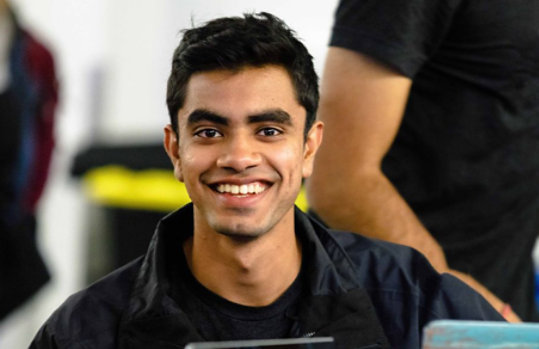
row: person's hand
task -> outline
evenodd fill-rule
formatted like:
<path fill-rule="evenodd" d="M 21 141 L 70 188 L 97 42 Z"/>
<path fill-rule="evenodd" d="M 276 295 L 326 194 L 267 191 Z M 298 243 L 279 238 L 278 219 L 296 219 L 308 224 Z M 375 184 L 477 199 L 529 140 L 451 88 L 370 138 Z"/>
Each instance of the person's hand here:
<path fill-rule="evenodd" d="M 511 308 L 507 303 L 505 303 L 486 288 L 471 276 L 469 275 L 453 269 L 446 270 L 446 272 L 458 278 L 474 289 L 474 290 L 480 294 L 502 315 L 508 322 L 517 323 L 522 321 L 518 316 Z"/>

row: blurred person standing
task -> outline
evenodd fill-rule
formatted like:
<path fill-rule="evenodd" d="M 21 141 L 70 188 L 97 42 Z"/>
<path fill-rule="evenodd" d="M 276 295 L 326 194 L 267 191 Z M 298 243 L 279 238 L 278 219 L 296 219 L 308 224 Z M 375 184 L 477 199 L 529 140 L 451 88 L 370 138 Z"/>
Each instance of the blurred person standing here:
<path fill-rule="evenodd" d="M 0 115 L 1 119 L 0 140 L 0 321 L 37 291 L 49 278 L 49 273 L 37 249 L 35 210 L 46 181 L 53 148 L 53 122 L 58 93 L 52 56 L 49 51 L 21 26 L 6 0 L 0 0 Z"/>
<path fill-rule="evenodd" d="M 480 292 L 508 319 L 516 320 L 511 308 L 525 321 L 539 321 L 534 295 L 532 250 L 539 232 L 539 2 L 533 0 L 342 0 L 338 6 L 321 86 L 320 120 L 326 124 L 325 138 L 315 162 L 314 174 L 308 183 L 308 197 L 313 211 L 330 226 L 414 247 L 423 253 L 438 270 L 456 275 Z"/>

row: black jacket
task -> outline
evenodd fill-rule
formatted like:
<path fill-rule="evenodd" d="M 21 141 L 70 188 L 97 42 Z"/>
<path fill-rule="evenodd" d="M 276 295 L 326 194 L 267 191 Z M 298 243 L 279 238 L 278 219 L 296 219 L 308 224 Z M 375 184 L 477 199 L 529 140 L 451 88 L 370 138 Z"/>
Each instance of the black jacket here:
<path fill-rule="evenodd" d="M 334 336 L 338 348 L 383 348 L 387 347 L 416 348 L 420 346 L 423 325 L 437 319 L 478 319 L 501 320 L 500 316 L 484 299 L 454 277 L 436 273 L 423 256 L 414 250 L 403 246 L 368 239 L 355 234 L 328 230 L 296 209 L 296 233 L 302 240 L 309 295 L 300 301 L 299 314 L 293 330 L 296 336 Z M 189 205 L 165 218 L 159 224 L 146 256 L 136 260 L 69 298 L 45 323 L 31 344 L 31 348 L 131 348 L 183 348 L 188 342 L 203 341 L 194 326 L 169 295 L 170 284 L 165 271 L 166 250 L 171 243 L 177 246 L 193 231 L 193 207 Z"/>

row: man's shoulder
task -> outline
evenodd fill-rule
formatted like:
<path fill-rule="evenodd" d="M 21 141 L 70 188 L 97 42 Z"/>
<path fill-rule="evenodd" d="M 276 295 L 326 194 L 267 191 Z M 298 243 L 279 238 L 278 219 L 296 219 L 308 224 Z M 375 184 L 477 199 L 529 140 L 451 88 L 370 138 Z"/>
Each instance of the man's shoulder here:
<path fill-rule="evenodd" d="M 414 298 L 418 301 L 431 292 L 433 288 L 439 287 L 442 280 L 441 276 L 421 253 L 411 247 L 371 238 L 350 232 L 334 230 L 330 230 L 330 233 L 345 252 L 347 256 L 353 264 L 356 276 L 360 281 L 361 285 L 371 292 L 388 293 L 393 297 L 397 294 L 404 298 Z"/>
<path fill-rule="evenodd" d="M 451 275 L 438 273 L 421 253 L 410 247 L 370 238 L 349 232 L 331 231 L 332 234 L 346 252 L 356 268 L 356 275 L 377 305 L 387 307 L 387 314 L 394 314 L 397 304 L 409 306 L 414 305 L 404 311 L 407 315 L 421 312 L 423 317 L 431 320 L 442 319 L 500 320 L 499 314 L 478 294 L 459 280 Z"/>
<path fill-rule="evenodd" d="M 329 228 L 323 223 L 319 219 L 316 215 L 313 216 L 309 215 L 310 221 L 319 240 L 331 254 L 335 254 L 340 255 L 339 250 L 344 254 L 339 257 L 341 261 L 343 256 L 352 264 L 350 265 L 360 277 L 366 275 L 375 276 L 379 274 L 385 274 L 383 270 L 388 269 L 396 271 L 411 272 L 413 264 L 418 264 L 428 269 L 432 269 L 431 265 L 425 257 L 416 250 L 410 247 L 381 240 L 364 236 L 356 233 Z M 387 280 L 379 280 L 379 281 L 387 284 Z"/>
<path fill-rule="evenodd" d="M 359 258 L 360 260 L 376 258 L 376 264 L 383 262 L 390 263 L 395 266 L 404 267 L 409 265 L 409 263 L 416 262 L 422 263 L 431 266 L 423 255 L 413 248 L 403 245 L 368 237 L 353 232 L 336 230 L 329 230 L 336 240 L 353 259 Z"/>
<path fill-rule="evenodd" d="M 113 347 L 119 322 L 128 304 L 134 283 L 142 262 L 141 257 L 116 270 L 84 289 L 72 295 L 53 313 L 40 330 L 35 340 L 36 343 L 52 338 L 59 343 L 64 343 L 67 347 L 90 341 L 94 344 L 98 342 L 104 346 L 108 343 Z"/>

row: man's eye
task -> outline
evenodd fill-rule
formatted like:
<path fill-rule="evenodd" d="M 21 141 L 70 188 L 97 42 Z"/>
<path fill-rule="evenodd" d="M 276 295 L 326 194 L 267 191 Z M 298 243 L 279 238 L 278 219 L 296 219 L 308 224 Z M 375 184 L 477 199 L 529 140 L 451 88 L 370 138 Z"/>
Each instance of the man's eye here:
<path fill-rule="evenodd" d="M 195 137 L 196 136 L 204 138 L 214 138 L 222 136 L 220 132 L 214 129 L 204 129 L 202 130 L 198 131 L 195 133 Z"/>
<path fill-rule="evenodd" d="M 259 135 L 266 136 L 276 136 L 281 134 L 282 132 L 279 130 L 275 128 L 267 127 L 268 128 L 264 128 L 259 131 L 258 132 Z"/>

